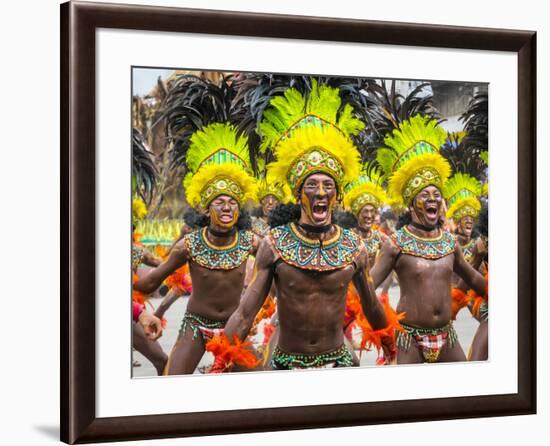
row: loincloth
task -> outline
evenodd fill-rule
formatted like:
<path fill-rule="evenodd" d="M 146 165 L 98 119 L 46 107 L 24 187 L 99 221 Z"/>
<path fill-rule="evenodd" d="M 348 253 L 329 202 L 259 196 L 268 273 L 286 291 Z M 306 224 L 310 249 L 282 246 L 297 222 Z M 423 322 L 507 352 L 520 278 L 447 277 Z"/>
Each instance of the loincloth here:
<path fill-rule="evenodd" d="M 278 370 L 307 369 L 305 368 L 324 368 L 347 367 L 353 366 L 353 357 L 344 343 L 342 346 L 332 351 L 320 354 L 299 354 L 283 352 L 277 345 L 273 352 L 271 363 L 273 369 Z"/>
<path fill-rule="evenodd" d="M 178 336 L 182 336 L 189 327 L 193 333 L 192 340 L 195 340 L 200 334 L 205 342 L 211 340 L 214 336 L 222 334 L 227 320 L 212 320 L 197 314 L 187 312 L 184 316 Z"/>
<path fill-rule="evenodd" d="M 480 321 L 484 321 L 488 319 L 489 315 L 489 313 L 488 302 L 486 301 L 480 305 L 479 310 L 479 315 Z"/>
<path fill-rule="evenodd" d="M 445 346 L 454 347 L 458 342 L 458 338 L 451 321 L 448 324 L 440 328 L 431 329 L 411 326 L 401 322 L 404 331 L 398 331 L 396 335 L 396 347 L 402 351 L 407 352 L 414 341 L 418 349 L 422 354 L 425 361 L 430 363 L 437 362 L 442 351 Z"/>

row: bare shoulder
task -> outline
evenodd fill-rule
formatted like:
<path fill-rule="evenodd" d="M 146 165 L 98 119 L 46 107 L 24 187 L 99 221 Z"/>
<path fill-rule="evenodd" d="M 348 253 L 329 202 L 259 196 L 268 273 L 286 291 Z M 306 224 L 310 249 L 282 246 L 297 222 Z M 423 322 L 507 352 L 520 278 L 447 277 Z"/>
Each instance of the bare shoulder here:
<path fill-rule="evenodd" d="M 399 254 L 400 250 L 400 249 L 397 243 L 392 236 L 386 236 L 386 234 L 382 240 L 381 251 L 381 255 L 383 255 L 391 257 L 395 257 Z"/>
<path fill-rule="evenodd" d="M 179 258 L 183 258 L 187 259 L 189 255 L 190 251 L 190 247 L 192 232 L 186 234 L 179 240 L 175 244 L 171 251 L 170 255 L 172 255 Z"/>
<path fill-rule="evenodd" d="M 269 234 L 264 237 L 257 237 L 258 243 L 258 248 L 256 256 L 256 261 L 258 268 L 266 268 L 270 267 L 275 262 L 276 258 L 274 247 L 271 238 Z"/>

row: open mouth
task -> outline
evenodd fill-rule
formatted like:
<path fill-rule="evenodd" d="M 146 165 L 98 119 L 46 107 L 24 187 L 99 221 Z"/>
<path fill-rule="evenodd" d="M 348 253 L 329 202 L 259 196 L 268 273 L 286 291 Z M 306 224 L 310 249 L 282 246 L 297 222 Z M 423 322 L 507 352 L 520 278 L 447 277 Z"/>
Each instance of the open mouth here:
<path fill-rule="evenodd" d="M 220 215 L 220 221 L 224 223 L 228 223 L 232 222 L 233 218 L 231 214 L 224 214 Z"/>
<path fill-rule="evenodd" d="M 321 222 L 325 220 L 326 220 L 328 213 L 328 206 L 325 204 L 317 203 L 313 205 L 312 209 L 313 219 L 316 221 Z"/>
<path fill-rule="evenodd" d="M 429 220 L 434 220 L 438 218 L 438 211 L 437 206 L 433 205 L 428 205 L 426 208 L 426 214 Z"/>

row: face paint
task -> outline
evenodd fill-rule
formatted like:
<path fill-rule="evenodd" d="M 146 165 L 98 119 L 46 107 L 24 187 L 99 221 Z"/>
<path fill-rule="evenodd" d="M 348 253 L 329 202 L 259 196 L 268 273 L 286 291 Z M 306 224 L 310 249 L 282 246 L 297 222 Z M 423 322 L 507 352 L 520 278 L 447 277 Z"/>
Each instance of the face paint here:
<path fill-rule="evenodd" d="M 209 214 L 212 224 L 219 228 L 227 230 L 232 228 L 236 224 L 240 214 L 237 202 L 232 198 L 228 196 L 220 196 L 213 200 L 209 207 Z"/>
<path fill-rule="evenodd" d="M 279 202 L 277 198 L 272 195 L 267 195 L 267 196 L 263 198 L 261 202 L 262 212 L 263 217 L 267 218 L 275 207 L 279 204 Z"/>
<path fill-rule="evenodd" d="M 414 199 L 410 208 L 412 218 L 415 222 L 428 227 L 435 227 L 439 223 L 439 219 L 441 215 L 442 205 L 442 199 L 440 191 L 437 187 L 430 185 L 420 191 Z"/>
<path fill-rule="evenodd" d="M 320 226 L 330 225 L 331 219 L 331 214 L 337 200 L 337 192 L 336 185 L 332 177 L 323 173 L 315 173 L 306 178 L 300 192 L 300 198 L 299 203 L 303 212 L 301 220 L 304 223 Z"/>
<path fill-rule="evenodd" d="M 376 217 L 378 212 L 374 206 L 370 204 L 366 204 L 361 210 L 358 215 L 358 222 L 360 229 L 369 232 L 375 222 Z"/>
<path fill-rule="evenodd" d="M 312 210 L 311 204 L 309 198 L 305 193 L 303 188 L 302 188 L 300 200 L 301 200 L 301 207 L 304 212 L 305 212 L 310 223 L 314 222 L 313 221 Z"/>

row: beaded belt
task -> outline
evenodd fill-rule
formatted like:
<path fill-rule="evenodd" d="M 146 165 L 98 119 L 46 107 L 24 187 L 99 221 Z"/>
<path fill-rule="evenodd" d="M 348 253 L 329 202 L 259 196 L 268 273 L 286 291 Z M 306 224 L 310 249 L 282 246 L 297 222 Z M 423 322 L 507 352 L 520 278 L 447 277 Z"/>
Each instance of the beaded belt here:
<path fill-rule="evenodd" d="M 184 316 L 179 332 L 179 336 L 183 335 L 188 327 L 192 329 L 193 335 L 192 340 L 195 340 L 198 336 L 200 332 L 201 335 L 205 332 L 224 329 L 227 320 L 212 320 L 197 314 L 187 312 Z"/>
<path fill-rule="evenodd" d="M 351 354 L 346 346 L 343 345 L 337 349 L 326 353 L 318 354 L 297 354 L 284 352 L 277 346 L 275 347 L 271 361 L 273 369 L 285 370 L 324 367 L 331 364 L 335 367 L 346 367 L 353 366 L 353 359 Z"/>

